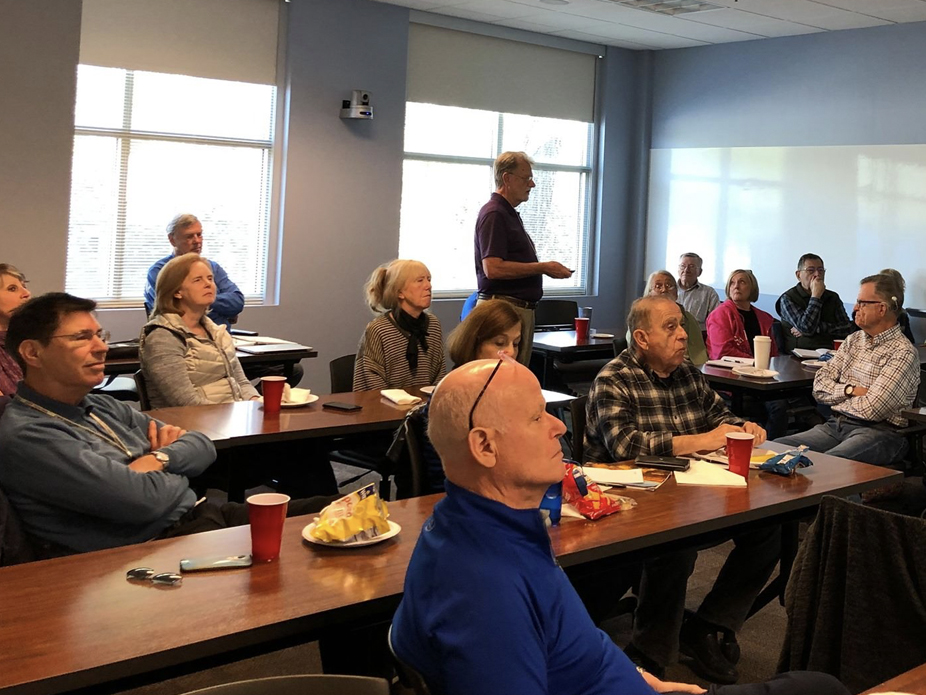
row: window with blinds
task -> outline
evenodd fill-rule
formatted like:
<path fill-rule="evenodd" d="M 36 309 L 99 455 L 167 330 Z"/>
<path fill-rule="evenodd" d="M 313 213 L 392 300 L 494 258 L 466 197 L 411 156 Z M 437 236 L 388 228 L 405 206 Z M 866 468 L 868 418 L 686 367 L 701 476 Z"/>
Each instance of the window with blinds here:
<path fill-rule="evenodd" d="M 556 260 L 576 271 L 571 278 L 560 280 L 544 277 L 545 294 L 583 294 L 589 290 L 591 209 L 595 127 L 594 117 L 595 56 L 413 24 L 409 49 L 409 72 L 399 256 L 420 259 L 430 267 L 435 294 L 447 297 L 469 295 L 476 287 L 473 236 L 477 214 L 494 190 L 493 160 L 504 151 L 525 151 L 533 160 L 534 188 L 528 201 L 517 207 L 541 261 Z"/>
<path fill-rule="evenodd" d="M 148 267 L 172 252 L 165 227 L 176 214 L 187 212 L 198 216 L 204 227 L 203 255 L 220 263 L 251 303 L 263 301 L 267 285 L 275 124 L 278 0 L 228 0 L 236 12 L 228 12 L 225 0 L 153 0 L 140 4 L 113 0 L 84 0 L 75 115 L 75 133 L 65 289 L 75 295 L 94 298 L 104 307 L 141 306 Z"/>

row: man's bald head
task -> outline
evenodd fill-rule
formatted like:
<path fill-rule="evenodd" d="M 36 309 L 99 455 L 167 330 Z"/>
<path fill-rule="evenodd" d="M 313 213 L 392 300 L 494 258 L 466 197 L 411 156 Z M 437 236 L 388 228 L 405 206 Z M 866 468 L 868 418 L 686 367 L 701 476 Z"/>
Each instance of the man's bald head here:
<path fill-rule="evenodd" d="M 447 375 L 434 392 L 429 409 L 429 436 L 443 463 L 448 480 L 473 492 L 516 508 L 536 507 L 545 488 L 563 477 L 562 455 L 559 440 L 565 430 L 564 424 L 546 412 L 544 399 L 536 377 L 521 364 L 505 359 L 470 362 Z"/>

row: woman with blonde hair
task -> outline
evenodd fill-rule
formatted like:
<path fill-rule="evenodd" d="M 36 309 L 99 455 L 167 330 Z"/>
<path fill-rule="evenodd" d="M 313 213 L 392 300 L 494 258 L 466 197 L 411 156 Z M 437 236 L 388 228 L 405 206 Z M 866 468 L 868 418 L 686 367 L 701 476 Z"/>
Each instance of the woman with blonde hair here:
<path fill-rule="evenodd" d="M 10 396 L 16 393 L 18 383 L 22 380 L 23 374 L 17 362 L 4 348 L 8 326 L 13 312 L 30 298 L 31 294 L 26 287 L 26 279 L 23 273 L 10 264 L 0 263 L 0 396 Z"/>
<path fill-rule="evenodd" d="M 142 372 L 145 378 L 152 408 L 229 402 L 259 399 L 258 393 L 246 377 L 236 356 L 234 344 L 225 327 L 215 323 L 206 315 L 216 296 L 216 287 L 211 264 L 199 254 L 190 253 L 172 258 L 157 275 L 155 304 L 151 319 L 142 330 L 139 349 Z"/>
<path fill-rule="evenodd" d="M 364 288 L 365 297 L 371 310 L 380 315 L 368 324 L 359 343 L 354 368 L 353 387 L 354 391 L 433 385 L 446 373 L 441 326 L 437 318 L 426 311 L 431 305 L 431 274 L 424 264 L 415 260 L 397 259 L 374 270 Z"/>

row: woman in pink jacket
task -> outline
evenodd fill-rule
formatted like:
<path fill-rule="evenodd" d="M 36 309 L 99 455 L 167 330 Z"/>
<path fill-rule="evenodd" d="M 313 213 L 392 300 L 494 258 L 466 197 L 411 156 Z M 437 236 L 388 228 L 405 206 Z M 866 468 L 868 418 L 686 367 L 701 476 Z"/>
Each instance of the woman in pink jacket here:
<path fill-rule="evenodd" d="M 771 332 L 773 316 L 753 306 L 759 295 L 758 283 L 752 271 L 745 269 L 737 269 L 731 273 L 726 285 L 726 293 L 727 299 L 709 314 L 706 321 L 709 359 L 719 359 L 724 356 L 753 357 L 753 339 L 759 335 L 772 338 L 771 349 L 771 356 L 778 356 L 778 350 Z"/>
<path fill-rule="evenodd" d="M 753 306 L 759 295 L 758 283 L 752 271 L 747 269 L 737 269 L 731 273 L 726 285 L 726 300 L 709 314 L 706 321 L 707 333 L 707 346 L 710 359 L 718 359 L 725 356 L 753 358 L 753 339 L 759 335 L 771 338 L 770 355 L 776 357 L 779 353 L 771 330 L 774 319 L 771 315 Z M 764 425 L 769 441 L 787 434 L 787 400 L 773 400 L 760 404 L 747 401 L 746 408 L 750 415 L 757 416 L 765 409 L 766 414 Z"/>

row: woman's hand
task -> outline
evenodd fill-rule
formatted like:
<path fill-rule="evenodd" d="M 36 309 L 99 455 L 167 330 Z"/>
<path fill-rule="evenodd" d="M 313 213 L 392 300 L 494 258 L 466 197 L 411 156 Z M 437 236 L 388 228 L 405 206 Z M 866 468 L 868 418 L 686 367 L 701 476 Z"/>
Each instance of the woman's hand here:
<path fill-rule="evenodd" d="M 695 695 L 699 695 L 707 691 L 698 685 L 682 683 L 662 681 L 644 670 L 641 675 L 647 683 L 651 687 L 658 693 L 671 693 L 675 692 L 684 693 L 691 693 Z"/>

